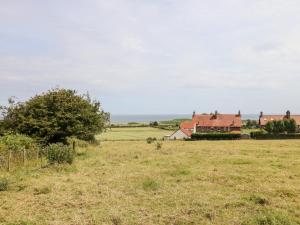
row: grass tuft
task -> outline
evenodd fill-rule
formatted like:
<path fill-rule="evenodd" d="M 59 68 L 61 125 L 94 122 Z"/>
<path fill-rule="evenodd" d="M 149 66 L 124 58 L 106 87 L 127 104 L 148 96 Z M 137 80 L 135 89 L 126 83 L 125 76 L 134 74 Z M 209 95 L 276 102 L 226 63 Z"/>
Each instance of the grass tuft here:
<path fill-rule="evenodd" d="M 51 193 L 51 188 L 47 187 L 42 187 L 40 188 L 34 188 L 34 195 L 48 194 Z"/>
<path fill-rule="evenodd" d="M 261 205 L 265 205 L 269 204 L 268 200 L 265 198 L 261 196 L 255 195 L 251 195 L 249 199 L 250 201 L 256 204 Z"/>
<path fill-rule="evenodd" d="M 142 185 L 144 190 L 149 191 L 154 191 L 158 189 L 159 187 L 159 183 L 152 179 L 148 179 L 144 181 Z"/>
<path fill-rule="evenodd" d="M 9 183 L 7 178 L 1 178 L 0 181 L 0 191 L 7 191 L 8 189 L 8 187 Z"/>
<path fill-rule="evenodd" d="M 285 215 L 278 212 L 265 212 L 255 216 L 245 223 L 242 225 L 297 225 L 297 222 L 293 219 Z"/>

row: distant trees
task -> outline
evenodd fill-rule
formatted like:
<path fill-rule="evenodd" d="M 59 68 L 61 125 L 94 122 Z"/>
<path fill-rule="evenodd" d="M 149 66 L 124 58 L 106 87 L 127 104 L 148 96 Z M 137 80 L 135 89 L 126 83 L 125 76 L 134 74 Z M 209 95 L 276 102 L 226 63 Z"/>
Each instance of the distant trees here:
<path fill-rule="evenodd" d="M 293 119 L 287 119 L 283 120 L 279 120 L 269 121 L 266 125 L 264 129 L 269 133 L 272 134 L 291 133 L 296 133 L 297 128 L 296 121 Z"/>
<path fill-rule="evenodd" d="M 33 97 L 29 100 L 23 103 L 17 103 L 10 99 L 8 107 L 2 107 L 3 120 L 0 128 L 10 132 L 24 134 L 32 137 L 45 144 L 60 142 L 66 143 L 68 137 L 73 136 L 83 140 L 89 141 L 94 140 L 96 134 L 102 132 L 109 118 L 109 114 L 105 113 L 100 106 L 100 102 L 96 101 L 91 101 L 89 95 L 78 95 L 76 91 L 67 89 L 54 89 L 44 93 Z"/>
<path fill-rule="evenodd" d="M 259 125 L 257 121 L 258 120 L 248 120 L 250 119 L 246 120 L 246 121 L 243 126 L 244 129 L 255 129 L 259 127 Z"/>
<path fill-rule="evenodd" d="M 152 122 L 150 122 L 149 125 L 151 127 L 156 127 L 160 124 L 156 121 Z"/>

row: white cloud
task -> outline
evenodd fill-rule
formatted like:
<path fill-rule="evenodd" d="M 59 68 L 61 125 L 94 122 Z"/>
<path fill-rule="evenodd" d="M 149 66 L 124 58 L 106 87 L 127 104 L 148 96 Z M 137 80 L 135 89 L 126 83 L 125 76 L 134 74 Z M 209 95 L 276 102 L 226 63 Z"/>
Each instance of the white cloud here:
<path fill-rule="evenodd" d="M 76 1 L 55 0 L 51 1 L 25 0 L 21 2 L 16 0 L 6 0 L 1 3 L 0 14 L 0 102 L 9 96 L 18 94 L 26 98 L 34 93 L 57 85 L 76 88 L 84 92 L 89 90 L 97 96 L 102 97 L 108 110 L 115 112 L 125 112 L 134 107 L 141 112 L 151 112 L 151 107 L 141 108 L 136 104 L 125 109 L 119 101 L 128 98 L 131 103 L 141 103 L 145 97 L 150 101 L 148 105 L 157 104 L 161 106 L 161 112 L 166 112 L 170 109 L 180 112 L 181 106 L 176 101 L 168 105 L 157 102 L 164 102 L 166 97 L 181 98 L 182 94 L 189 96 L 191 102 L 207 94 L 207 103 L 211 100 L 222 105 L 223 101 L 213 96 L 222 93 L 226 99 L 235 99 L 237 90 L 242 98 L 240 104 L 248 100 L 255 109 L 256 103 L 251 101 L 257 92 L 265 94 L 261 97 L 269 104 L 265 106 L 269 112 L 278 110 L 287 98 L 292 103 L 300 92 L 296 88 L 300 80 L 299 71 L 300 43 L 300 16 L 298 12 L 300 5 L 298 0 L 257 0 L 251 1 L 229 0 L 189 0 L 185 1 L 173 0 L 148 1 L 116 0 L 98 0 Z M 268 101 L 276 96 L 279 101 L 275 102 Z M 277 96 L 278 92 L 282 93 L 282 99 Z"/>

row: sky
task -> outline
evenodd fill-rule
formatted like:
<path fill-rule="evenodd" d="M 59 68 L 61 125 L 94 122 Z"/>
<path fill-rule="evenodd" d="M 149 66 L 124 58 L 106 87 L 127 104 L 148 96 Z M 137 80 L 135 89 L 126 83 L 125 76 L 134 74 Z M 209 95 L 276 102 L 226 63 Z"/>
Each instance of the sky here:
<path fill-rule="evenodd" d="M 8 97 L 15 96 L 20 101 L 25 101 L 34 95 L 56 87 L 76 89 L 81 94 L 88 92 L 92 98 L 100 100 L 105 111 L 115 114 L 175 114 L 190 113 L 194 110 L 208 113 L 217 110 L 222 113 L 236 113 L 239 109 L 244 114 L 264 112 L 269 113 L 283 113 L 288 109 L 293 113 L 300 113 L 300 0 L 108 0 L 53 0 L 49 1 L 31 0 L 0 0 L 0 104 L 6 104 Z"/>

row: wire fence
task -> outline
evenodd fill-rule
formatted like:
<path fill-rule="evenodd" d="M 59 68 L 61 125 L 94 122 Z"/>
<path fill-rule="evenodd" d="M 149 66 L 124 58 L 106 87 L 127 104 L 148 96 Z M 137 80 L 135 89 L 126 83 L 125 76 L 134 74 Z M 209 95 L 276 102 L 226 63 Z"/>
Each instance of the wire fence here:
<path fill-rule="evenodd" d="M 14 150 L 10 149 L 5 146 L 0 146 L 0 171 L 5 171 L 9 172 L 17 169 L 21 167 L 29 166 L 34 167 L 42 167 L 46 165 L 47 164 L 46 159 L 46 157 L 48 153 L 42 148 L 38 147 L 34 147 L 27 149 L 25 147 Z M 75 152 L 77 143 L 74 140 L 71 145 L 72 148 Z"/>
<path fill-rule="evenodd" d="M 5 170 L 9 172 L 17 168 L 27 166 L 27 165 L 38 166 L 38 161 L 39 163 L 41 156 L 42 158 L 41 150 L 37 148 L 29 149 L 24 148 L 16 150 L 12 150 L 4 147 L 0 147 L 0 170 L 4 171 Z"/>

